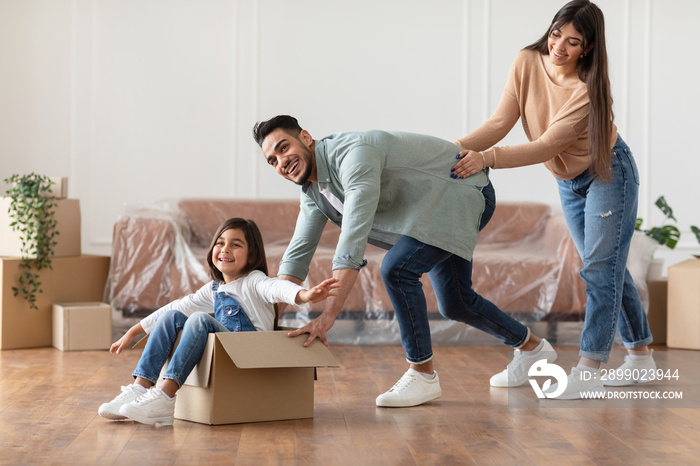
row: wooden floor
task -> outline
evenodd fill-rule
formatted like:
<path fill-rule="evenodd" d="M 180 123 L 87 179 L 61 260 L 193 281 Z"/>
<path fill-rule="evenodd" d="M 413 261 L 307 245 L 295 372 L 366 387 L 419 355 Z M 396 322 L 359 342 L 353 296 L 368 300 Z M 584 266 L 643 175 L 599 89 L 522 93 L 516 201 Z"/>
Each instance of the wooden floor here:
<path fill-rule="evenodd" d="M 140 352 L 134 349 L 118 357 L 104 352 L 63 353 L 52 348 L 0 351 L 0 464 L 137 464 L 145 460 L 152 464 L 283 464 L 314 465 L 587 464 L 697 464 L 700 460 L 700 395 L 695 387 L 700 386 L 700 352 L 657 350 L 656 357 L 660 367 L 679 368 L 684 398 L 669 404 L 646 400 L 621 407 L 623 402 L 610 400 L 569 401 L 537 400 L 529 384 L 516 389 L 497 389 L 488 387 L 489 376 L 505 367 L 509 353 L 502 346 L 446 346 L 435 348 L 435 360 L 444 396 L 430 404 L 408 409 L 375 408 L 374 397 L 394 384 L 406 368 L 400 346 L 333 346 L 340 368 L 320 370 L 315 389 L 315 417 L 311 419 L 213 427 L 177 420 L 173 427 L 151 426 L 101 419 L 97 414 L 98 405 L 113 398 L 128 380 Z M 566 351 L 559 357 L 562 365 L 575 360 L 575 352 Z M 656 383 L 654 390 L 678 390 L 675 383 Z"/>

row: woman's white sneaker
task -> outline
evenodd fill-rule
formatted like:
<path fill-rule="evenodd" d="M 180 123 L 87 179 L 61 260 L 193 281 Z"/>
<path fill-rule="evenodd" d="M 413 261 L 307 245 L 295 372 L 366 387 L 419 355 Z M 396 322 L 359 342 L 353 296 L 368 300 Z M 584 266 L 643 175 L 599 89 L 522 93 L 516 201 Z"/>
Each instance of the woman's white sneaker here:
<path fill-rule="evenodd" d="M 653 350 L 650 350 L 650 354 L 646 359 L 639 361 L 632 361 L 629 355 L 625 356 L 623 364 L 616 369 L 608 372 L 605 376 L 604 386 L 623 386 L 634 385 L 642 383 L 647 383 L 655 380 L 656 371 L 657 367 L 653 358 Z"/>
<path fill-rule="evenodd" d="M 147 389 L 137 384 L 132 384 L 121 387 L 121 393 L 108 403 L 104 403 L 98 408 L 98 413 L 101 417 L 112 420 L 122 420 L 127 418 L 119 413 L 120 408 L 124 405 L 134 401 L 138 398 L 146 393 Z"/>
<path fill-rule="evenodd" d="M 435 399 L 441 396 L 441 390 L 437 373 L 438 372 L 434 372 L 434 379 L 428 379 L 419 372 L 409 368 L 408 370 L 391 389 L 376 398 L 376 405 L 380 407 L 410 407 L 419 405 Z"/>
<path fill-rule="evenodd" d="M 538 351 L 524 352 L 516 349 L 514 352 L 514 357 L 505 370 L 491 377 L 490 384 L 493 387 L 507 388 L 508 387 L 517 387 L 525 383 L 528 379 L 528 372 L 531 366 L 536 362 L 542 359 L 547 359 L 547 362 L 551 363 L 555 361 L 557 357 L 556 351 L 546 339 L 542 339 L 542 348 Z"/>
<path fill-rule="evenodd" d="M 174 418 L 175 397 L 169 400 L 159 387 L 153 387 L 146 393 L 131 403 L 123 405 L 120 409 L 120 414 L 142 424 L 153 424 L 172 425 Z"/>
<path fill-rule="evenodd" d="M 567 386 L 561 394 L 551 399 L 575 400 L 584 398 L 591 399 L 601 398 L 601 394 L 604 394 L 606 391 L 601 380 L 601 375 L 599 371 L 593 372 L 582 371 L 576 367 L 573 367 L 567 379 Z M 554 394 L 558 389 L 559 384 L 555 382 L 544 394 Z"/>

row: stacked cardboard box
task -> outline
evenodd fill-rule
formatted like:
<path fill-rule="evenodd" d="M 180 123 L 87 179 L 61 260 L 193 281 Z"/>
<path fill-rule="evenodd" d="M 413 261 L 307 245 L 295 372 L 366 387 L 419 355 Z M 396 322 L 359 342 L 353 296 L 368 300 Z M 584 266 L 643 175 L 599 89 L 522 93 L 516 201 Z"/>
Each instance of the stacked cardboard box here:
<path fill-rule="evenodd" d="M 653 345 L 665 345 L 667 340 L 667 297 L 668 283 L 667 279 L 651 280 L 647 282 L 649 293 L 649 310 L 647 316 L 649 325 L 653 338 Z"/>
<path fill-rule="evenodd" d="M 54 257 L 80 256 L 81 252 L 81 220 L 79 199 L 67 199 L 67 178 L 52 178 L 53 184 L 52 192 L 56 197 L 56 208 L 54 216 L 57 222 L 56 231 L 59 235 L 55 238 L 58 243 L 54 249 Z M 11 220 L 9 216 L 11 201 L 10 197 L 1 197 L 0 202 L 0 257 L 21 257 L 21 246 L 20 233 L 10 227 Z"/>
<path fill-rule="evenodd" d="M 67 302 L 102 301 L 109 267 L 109 257 L 81 255 L 81 228 L 80 205 L 78 199 L 67 199 L 67 178 L 52 179 L 53 183 L 52 193 L 57 196 L 57 207 L 55 213 L 58 234 L 55 238 L 57 242 L 52 260 L 52 269 L 46 269 L 39 272 L 42 292 L 37 294 L 36 309 L 32 309 L 21 295 L 15 296 L 12 288 L 17 286 L 20 275 L 21 251 L 20 233 L 12 230 L 10 224 L 12 220 L 9 215 L 10 199 L 5 197 L 0 198 L 0 349 L 9 349 L 48 346 L 52 346 L 52 304 Z M 111 314 L 109 321 L 103 320 L 101 324 L 111 332 Z"/>
<path fill-rule="evenodd" d="M 669 267 L 668 276 L 668 293 L 667 346 L 671 348 L 691 349 L 700 350 L 700 259 L 690 259 Z"/>

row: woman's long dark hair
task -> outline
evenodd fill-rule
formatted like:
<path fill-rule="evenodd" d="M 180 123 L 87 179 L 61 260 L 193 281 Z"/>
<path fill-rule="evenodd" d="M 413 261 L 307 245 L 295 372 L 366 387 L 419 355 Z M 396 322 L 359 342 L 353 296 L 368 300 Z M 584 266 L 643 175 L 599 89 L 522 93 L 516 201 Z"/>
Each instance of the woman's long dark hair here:
<path fill-rule="evenodd" d="M 583 35 L 582 49 L 587 53 L 578 61 L 578 76 L 586 84 L 590 102 L 588 130 L 589 154 L 591 158 L 590 173 L 604 181 L 610 180 L 611 171 L 610 155 L 614 115 L 612 108 L 612 98 L 609 80 L 603 12 L 595 5 L 588 0 L 575 0 L 568 3 L 556 13 L 548 30 L 539 40 L 524 48 L 548 55 L 548 38 L 552 31 L 560 28 L 570 22 L 576 30 Z"/>

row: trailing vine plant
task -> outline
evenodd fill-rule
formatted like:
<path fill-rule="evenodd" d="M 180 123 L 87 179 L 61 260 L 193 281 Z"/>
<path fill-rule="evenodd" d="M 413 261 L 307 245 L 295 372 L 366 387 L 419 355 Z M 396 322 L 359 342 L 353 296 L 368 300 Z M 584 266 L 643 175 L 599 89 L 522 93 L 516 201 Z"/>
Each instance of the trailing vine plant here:
<path fill-rule="evenodd" d="M 51 260 L 56 243 L 55 236 L 59 234 L 56 230 L 57 222 L 54 217 L 57 204 L 56 197 L 52 194 L 50 177 L 33 173 L 26 175 L 14 175 L 4 181 L 10 185 L 6 192 L 11 201 L 8 211 L 11 221 L 10 225 L 13 231 L 18 232 L 21 243 L 21 250 L 20 275 L 17 286 L 12 288 L 15 296 L 21 294 L 32 309 L 38 309 L 36 304 L 37 294 L 43 292 L 39 278 L 39 272 L 44 269 L 52 269 Z"/>

